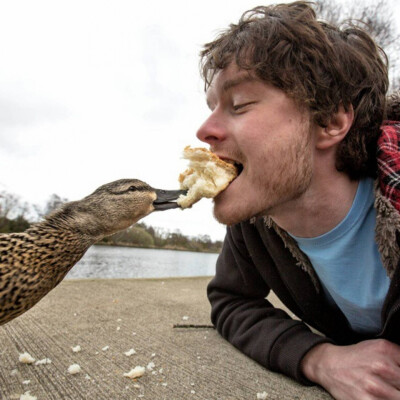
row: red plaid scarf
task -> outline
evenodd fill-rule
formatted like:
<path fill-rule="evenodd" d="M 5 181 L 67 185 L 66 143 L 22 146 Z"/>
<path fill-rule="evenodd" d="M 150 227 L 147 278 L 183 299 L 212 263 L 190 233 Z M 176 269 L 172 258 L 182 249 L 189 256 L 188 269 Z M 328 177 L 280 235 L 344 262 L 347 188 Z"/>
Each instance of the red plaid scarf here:
<path fill-rule="evenodd" d="M 394 207 L 400 212 L 400 121 L 385 121 L 381 127 L 382 133 L 378 141 L 377 148 L 377 153 L 378 171 L 381 191 L 384 196 L 388 198 Z"/>

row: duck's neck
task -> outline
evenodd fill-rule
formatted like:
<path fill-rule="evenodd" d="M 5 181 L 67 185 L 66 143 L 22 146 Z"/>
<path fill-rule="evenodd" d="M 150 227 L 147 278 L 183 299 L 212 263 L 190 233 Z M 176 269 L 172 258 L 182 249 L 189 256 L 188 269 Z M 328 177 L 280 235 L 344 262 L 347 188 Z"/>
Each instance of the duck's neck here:
<path fill-rule="evenodd" d="M 69 233 L 78 237 L 83 244 L 89 246 L 102 239 L 107 233 L 107 220 L 106 216 L 97 215 L 97 210 L 89 209 L 81 202 L 71 202 L 65 204 L 58 210 L 45 217 L 43 221 L 37 224 L 37 228 L 41 228 L 47 230 L 51 229 L 54 232 L 65 233 L 69 232 Z"/>

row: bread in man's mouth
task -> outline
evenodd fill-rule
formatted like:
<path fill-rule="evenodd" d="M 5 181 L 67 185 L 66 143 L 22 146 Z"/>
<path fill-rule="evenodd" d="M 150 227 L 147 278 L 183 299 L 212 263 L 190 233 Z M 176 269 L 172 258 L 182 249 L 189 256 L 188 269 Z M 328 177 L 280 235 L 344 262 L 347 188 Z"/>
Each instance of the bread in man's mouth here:
<path fill-rule="evenodd" d="M 229 184 L 237 175 L 237 170 L 234 165 L 221 159 L 215 154 L 204 148 L 193 148 L 186 146 L 183 152 L 183 158 L 189 160 L 189 168 L 182 173 L 179 177 L 180 187 L 184 190 L 188 189 L 187 194 L 179 197 L 177 201 L 181 208 L 187 208 L 189 207 L 204 197 L 208 198 L 212 198 L 225 189 Z"/>

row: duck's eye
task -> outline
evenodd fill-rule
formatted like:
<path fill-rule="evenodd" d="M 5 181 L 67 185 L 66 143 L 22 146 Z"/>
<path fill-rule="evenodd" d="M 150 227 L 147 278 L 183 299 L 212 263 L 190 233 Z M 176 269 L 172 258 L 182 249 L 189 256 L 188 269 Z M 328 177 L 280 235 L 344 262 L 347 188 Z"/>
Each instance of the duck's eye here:
<path fill-rule="evenodd" d="M 137 189 L 138 188 L 134 186 L 130 186 L 128 189 L 128 191 L 136 191 Z"/>

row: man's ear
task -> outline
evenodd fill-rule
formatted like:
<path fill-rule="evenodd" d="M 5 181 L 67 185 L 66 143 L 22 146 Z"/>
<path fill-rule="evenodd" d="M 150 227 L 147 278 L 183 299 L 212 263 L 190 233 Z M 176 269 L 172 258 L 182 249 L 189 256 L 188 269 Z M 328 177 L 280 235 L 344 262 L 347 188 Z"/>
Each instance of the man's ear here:
<path fill-rule="evenodd" d="M 340 105 L 337 112 L 332 115 L 327 127 L 320 129 L 318 133 L 317 138 L 316 147 L 321 150 L 326 150 L 342 141 L 350 129 L 352 125 L 354 118 L 354 111 L 352 105 L 349 106 L 347 112 L 342 105 Z"/>

